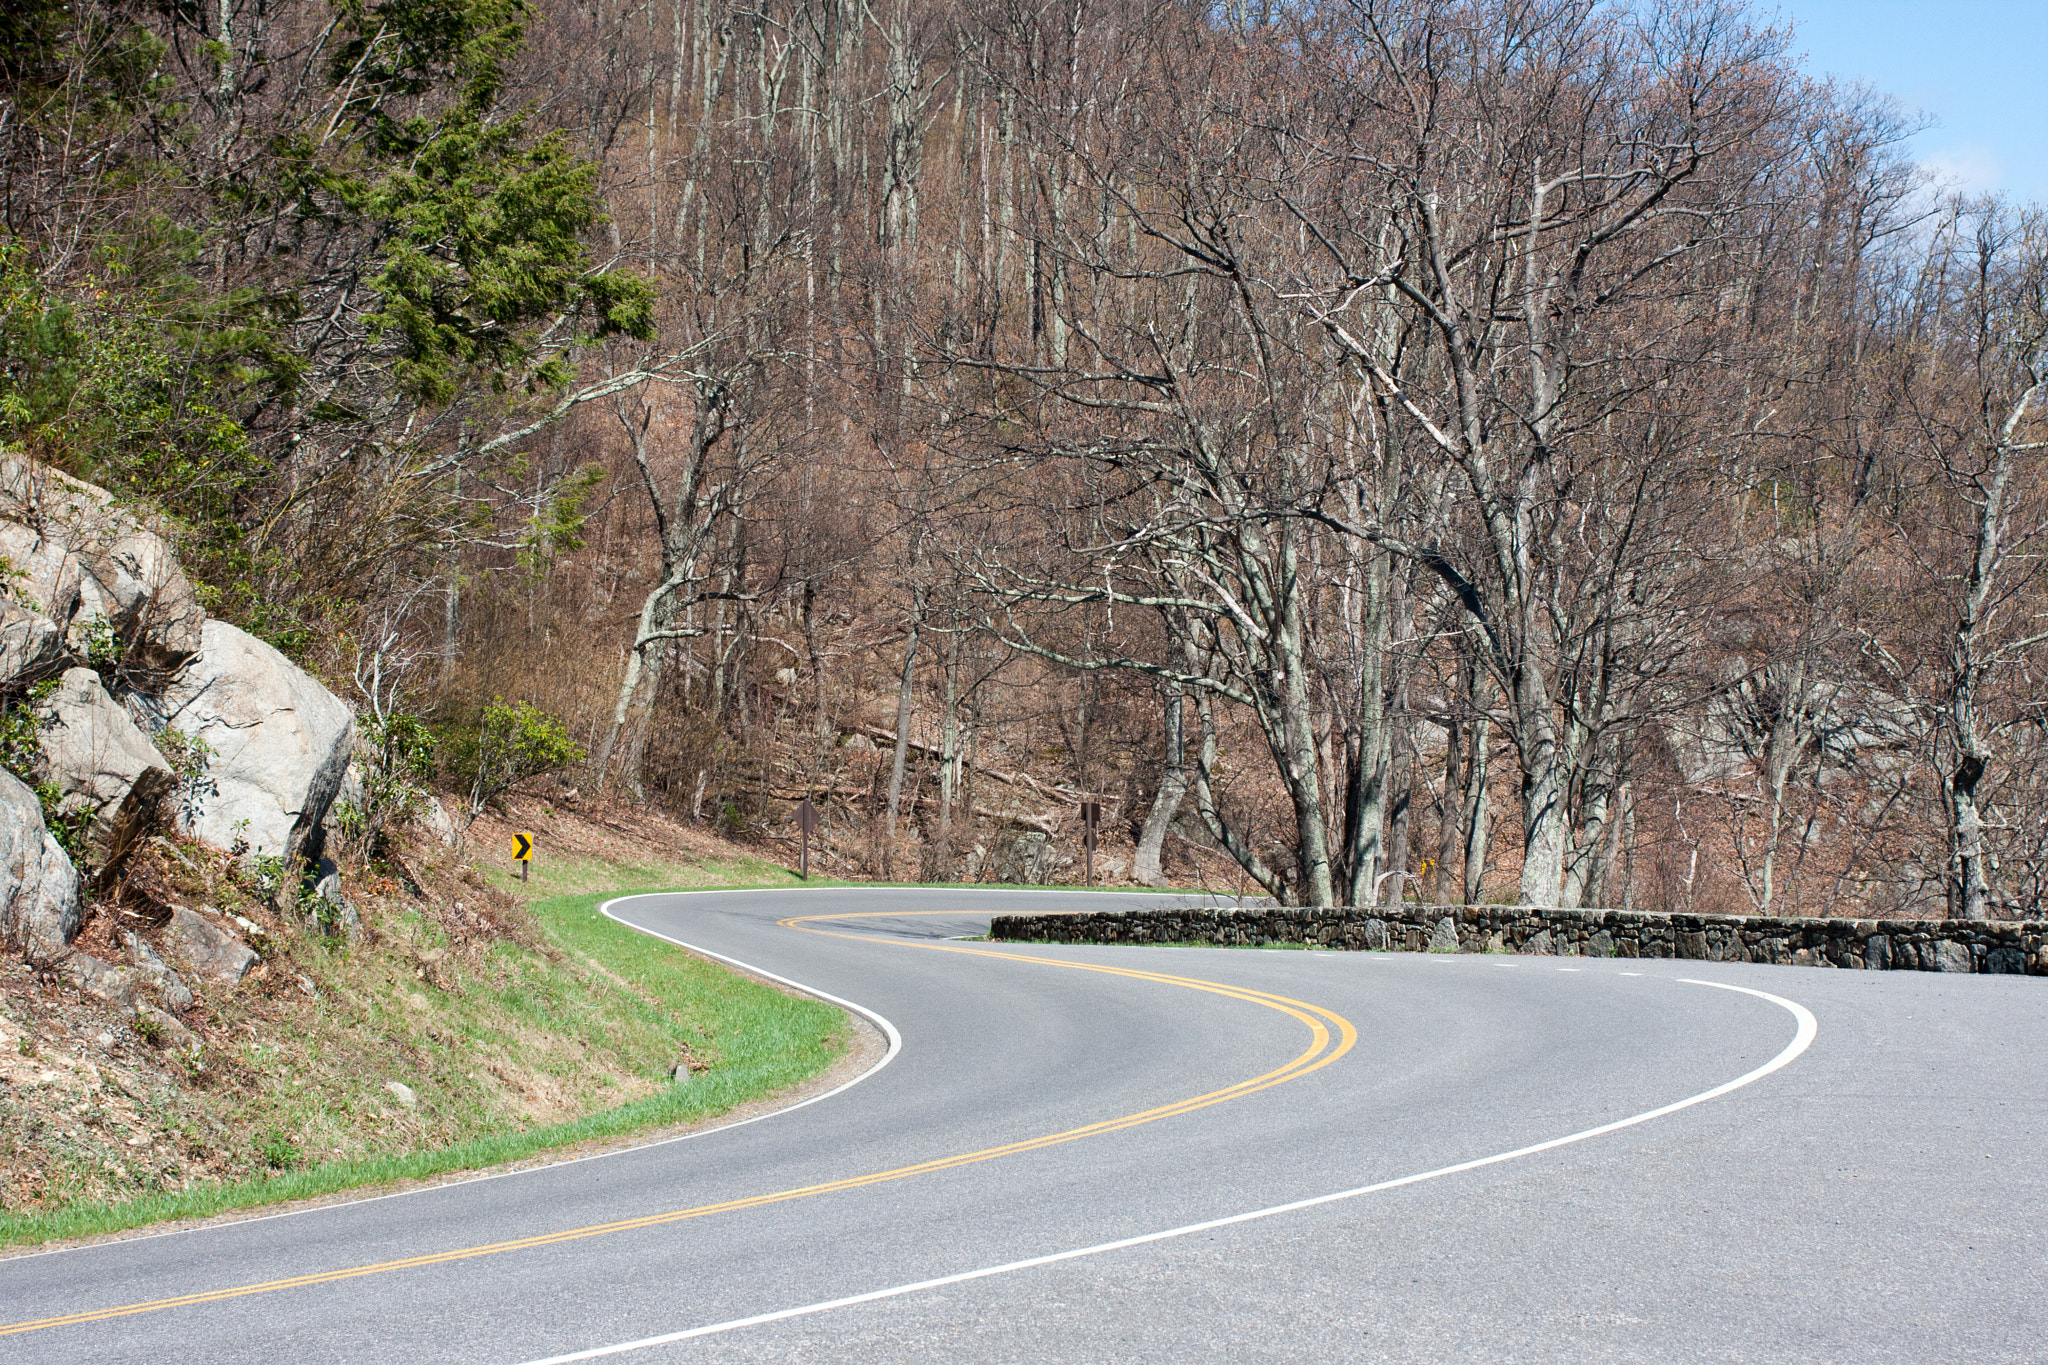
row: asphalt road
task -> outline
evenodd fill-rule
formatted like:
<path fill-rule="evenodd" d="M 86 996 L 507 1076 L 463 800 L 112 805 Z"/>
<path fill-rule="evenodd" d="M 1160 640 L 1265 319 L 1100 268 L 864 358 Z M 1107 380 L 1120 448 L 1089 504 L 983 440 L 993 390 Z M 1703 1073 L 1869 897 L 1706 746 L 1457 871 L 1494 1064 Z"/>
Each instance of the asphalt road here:
<path fill-rule="evenodd" d="M 885 1064 L 833 1096 L 744 1125 L 565 1165 L 337 1207 L 0 1261 L 0 1324 L 0 1357 L 22 1361 L 523 1362 L 566 1357 L 658 1362 L 1593 1361 L 2048 1361 L 2048 982 L 2025 978 L 1806 970 L 1720 964 L 969 943 L 996 908 L 1103 904 L 1101 895 L 878 890 L 654 895 L 613 904 L 617 918 L 859 1004 L 901 1037 Z"/>

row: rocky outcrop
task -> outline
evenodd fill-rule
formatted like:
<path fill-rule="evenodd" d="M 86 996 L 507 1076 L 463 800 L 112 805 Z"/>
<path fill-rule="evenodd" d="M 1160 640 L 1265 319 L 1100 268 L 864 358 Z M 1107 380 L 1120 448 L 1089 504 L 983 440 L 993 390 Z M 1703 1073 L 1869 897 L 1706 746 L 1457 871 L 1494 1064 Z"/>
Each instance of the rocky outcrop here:
<path fill-rule="evenodd" d="M 189 834 L 222 848 L 291 858 L 316 856 L 319 827 L 338 791 L 354 745 L 353 717 L 347 705 L 271 646 L 224 622 L 209 619 L 202 630 L 200 651 L 171 681 L 161 697 L 166 720 L 209 748 L 204 778 L 178 817 Z"/>
<path fill-rule="evenodd" d="M 103 490 L 17 455 L 0 453 L 0 552 L 18 576 L 17 589 L 33 600 L 25 605 L 65 632 L 104 619 L 130 659 L 146 668 L 173 670 L 200 649 L 205 613 L 165 538 Z"/>
<path fill-rule="evenodd" d="M 35 960 L 50 960 L 62 953 L 76 935 L 80 925 L 79 877 L 68 856 L 46 827 L 37 795 L 12 775 L 0 771 L 0 941 Z"/>
<path fill-rule="evenodd" d="M 92 811 L 94 834 L 104 847 L 109 842 L 125 844 L 172 786 L 175 777 L 168 763 L 130 718 L 128 712 L 108 695 L 95 671 L 75 667 L 64 673 L 55 692 L 43 703 L 41 741 L 46 771 L 61 793 L 67 806 L 81 806 Z"/>
<path fill-rule="evenodd" d="M 86 813 L 94 878 L 107 882 L 138 839 L 168 815 L 201 841 L 242 854 L 318 862 L 323 820 L 346 770 L 355 735 L 350 708 L 274 648 L 206 614 L 175 558 L 165 527 L 98 488 L 0 450 L 0 678 L 10 708 L 33 707 L 34 727 L 17 724 L 11 758 L 17 774 L 0 773 L 0 945 L 62 968 L 78 989 L 129 1009 L 186 1011 L 200 982 L 238 983 L 258 959 L 231 929 L 192 909 L 176 908 L 157 948 L 131 932 L 122 935 L 127 962 L 114 964 L 69 949 L 81 928 L 80 876 L 44 819 L 44 799 L 64 811 L 68 845 L 73 815 Z M 343 925 L 355 922 L 332 877 L 322 889 Z"/>
<path fill-rule="evenodd" d="M 428 792 L 423 798 L 417 819 L 419 824 L 450 848 L 460 847 L 461 839 L 461 829 L 438 797 Z"/>

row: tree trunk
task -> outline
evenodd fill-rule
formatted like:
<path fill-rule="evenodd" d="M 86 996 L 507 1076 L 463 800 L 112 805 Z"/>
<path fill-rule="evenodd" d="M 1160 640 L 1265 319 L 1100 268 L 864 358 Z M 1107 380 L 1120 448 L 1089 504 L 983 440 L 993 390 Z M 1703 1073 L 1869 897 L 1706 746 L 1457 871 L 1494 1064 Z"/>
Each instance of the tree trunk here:
<path fill-rule="evenodd" d="M 1977 518 L 1974 552 L 1962 599 L 1949 660 L 1949 720 L 1953 728 L 1957 758 L 1945 781 L 1950 808 L 1951 896 L 1954 913 L 1967 920 L 1989 919 L 1992 899 L 1977 791 L 1993 757 L 1976 712 L 1979 679 L 1989 670 L 1989 652 L 1984 642 L 1993 594 L 2010 551 L 2004 542 L 2007 497 L 2015 454 L 2014 433 L 2042 385 L 2038 383 L 2025 390 L 2002 425 Z"/>
<path fill-rule="evenodd" d="M 439 685 L 445 689 L 451 685 L 459 649 L 459 579 L 451 572 L 445 589 L 442 631 L 443 641 L 441 658 L 439 662 Z"/>
<path fill-rule="evenodd" d="M 914 667 L 921 623 L 922 603 L 914 602 L 908 626 L 899 681 L 896 720 L 896 731 L 884 824 L 879 849 L 883 878 L 893 878 L 893 860 L 914 699 Z"/>
<path fill-rule="evenodd" d="M 1198 814 L 1213 840 L 1265 891 L 1284 902 L 1288 892 L 1286 882 L 1264 863 L 1255 850 L 1223 818 L 1215 802 L 1212 783 L 1217 750 L 1217 735 L 1212 703 L 1208 692 L 1197 693 L 1198 716 L 1201 730 L 1201 744 L 1192 784 Z"/>
<path fill-rule="evenodd" d="M 953 819 L 959 781 L 959 728 L 958 723 L 960 633 L 957 629 L 948 634 L 943 678 L 939 770 L 939 802 L 934 836 L 926 847 L 922 880 L 926 882 L 949 882 L 954 878 Z"/>
<path fill-rule="evenodd" d="M 1491 828 L 1489 773 L 1491 719 L 1481 711 L 1469 726 L 1469 749 L 1465 769 L 1465 785 L 1461 816 L 1463 851 L 1463 904 L 1483 904 L 1483 886 Z"/>
<path fill-rule="evenodd" d="M 815 713 L 814 730 L 819 746 L 826 746 L 836 737 L 836 730 L 830 714 L 828 687 L 821 631 L 816 612 L 815 584 L 806 580 L 802 595 L 802 619 L 807 653 L 813 679 Z"/>
<path fill-rule="evenodd" d="M 1388 785 L 1392 798 L 1389 814 L 1388 875 L 1381 889 L 1380 903 L 1396 907 L 1403 903 L 1407 878 L 1413 796 L 1413 745 L 1407 718 L 1404 712 L 1397 723 L 1399 727 Z"/>
<path fill-rule="evenodd" d="M 1186 796 L 1189 780 L 1184 752 L 1184 692 L 1177 682 L 1166 685 L 1163 718 L 1164 740 L 1164 768 L 1161 781 L 1140 836 L 1133 861 L 1133 875 L 1142 885 L 1163 886 L 1166 880 L 1161 863 L 1164 839 Z"/>
<path fill-rule="evenodd" d="M 597 777 L 596 791 L 601 795 L 608 784 L 612 757 L 640 701 L 647 672 L 647 653 L 661 641 L 660 633 L 671 625 L 669 604 L 674 598 L 665 574 L 663 582 L 650 591 L 644 602 L 633 646 L 628 653 L 626 670 L 616 699 L 612 719 L 606 729 L 593 762 Z"/>
<path fill-rule="evenodd" d="M 1565 770 L 1547 695 L 1530 671 L 1525 671 L 1517 686 L 1516 717 L 1523 762 L 1521 809 L 1524 834 L 1524 855 L 1517 902 L 1529 906 L 1552 907 L 1560 904 L 1568 833 L 1566 799 L 1563 775 Z"/>
<path fill-rule="evenodd" d="M 1451 884 L 1451 870 L 1459 849 L 1460 815 L 1462 795 L 1463 728 L 1458 717 L 1452 714 L 1446 721 L 1445 771 L 1439 807 L 1439 837 L 1438 854 L 1428 882 L 1428 897 L 1432 903 L 1443 904 Z"/>
<path fill-rule="evenodd" d="M 1623 882 L 1620 909 L 1632 912 L 1635 908 L 1636 811 L 1631 783 L 1622 787 L 1623 821 L 1621 856 Z"/>
<path fill-rule="evenodd" d="M 653 719 L 659 705 L 665 660 L 674 642 L 662 639 L 650 647 L 650 655 L 631 722 L 624 754 L 620 762 L 619 783 L 637 801 L 644 801 L 644 759 Z"/>

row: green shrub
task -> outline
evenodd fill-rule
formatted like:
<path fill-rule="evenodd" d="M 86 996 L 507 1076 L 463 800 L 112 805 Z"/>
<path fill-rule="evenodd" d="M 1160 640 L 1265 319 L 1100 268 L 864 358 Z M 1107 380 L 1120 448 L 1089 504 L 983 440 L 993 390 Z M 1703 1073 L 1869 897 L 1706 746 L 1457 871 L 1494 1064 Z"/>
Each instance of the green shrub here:
<path fill-rule="evenodd" d="M 300 1147 L 279 1130 L 274 1128 L 269 1130 L 257 1144 L 258 1152 L 267 1167 L 280 1171 L 294 1170 L 304 1163 L 304 1157 Z"/>
<path fill-rule="evenodd" d="M 500 697 L 484 708 L 474 722 L 458 727 L 443 745 L 449 777 L 466 793 L 469 816 L 472 822 L 486 807 L 525 780 L 582 762 L 585 751 L 572 741 L 560 719 L 528 702 L 506 705 Z"/>

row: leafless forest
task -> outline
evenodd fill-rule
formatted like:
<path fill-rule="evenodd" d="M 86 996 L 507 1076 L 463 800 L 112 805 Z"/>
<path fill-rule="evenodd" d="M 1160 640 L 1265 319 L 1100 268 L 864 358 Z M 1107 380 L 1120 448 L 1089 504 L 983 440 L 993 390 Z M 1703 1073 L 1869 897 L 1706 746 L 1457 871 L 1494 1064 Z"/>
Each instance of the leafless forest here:
<path fill-rule="evenodd" d="M 896 880 L 1080 880 L 1077 800 L 1105 803 L 1109 876 L 1339 905 L 1409 898 L 1805 915 L 2038 916 L 2048 864 L 2043 368 L 2048 351 L 2048 223 L 2034 207 L 1948 196 L 1901 149 L 1914 124 L 1883 94 L 1810 81 L 1769 19 L 1733 3 L 1345 0 L 1209 7 L 1154 0 L 533 0 L 221 0 L 168 4 L 52 3 L 35 62 L 16 44 L 4 116 L 12 382 L 25 296 L 157 318 L 185 360 L 162 381 L 181 423 L 231 422 L 234 448 L 211 462 L 166 439 L 126 464 L 126 491 L 213 526 L 215 609 L 283 637 L 377 723 L 407 715 L 446 735 L 500 697 L 558 716 L 585 756 L 551 778 L 554 801 L 647 801 L 794 857 L 792 803 L 810 794 L 826 813 L 824 872 Z M 590 205 L 491 192 L 463 178 L 494 156 Z M 13 436 L 102 479 L 82 438 L 49 421 Z M 471 302 L 401 309 L 407 280 L 433 278 Z"/>

